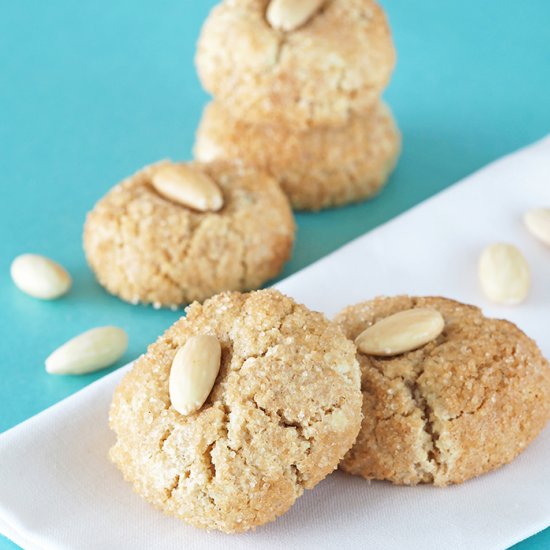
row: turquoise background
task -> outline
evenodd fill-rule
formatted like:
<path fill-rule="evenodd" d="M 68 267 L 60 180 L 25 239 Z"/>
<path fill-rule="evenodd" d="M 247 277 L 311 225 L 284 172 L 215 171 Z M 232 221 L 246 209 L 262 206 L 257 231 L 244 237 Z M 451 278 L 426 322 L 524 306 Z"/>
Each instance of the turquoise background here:
<path fill-rule="evenodd" d="M 86 212 L 112 185 L 145 164 L 164 157 L 183 159 L 190 157 L 194 131 L 207 98 L 198 83 L 193 64 L 194 49 L 200 26 L 214 2 L 184 0 L 0 1 L 0 357 L 0 432 L 17 424 L 110 371 L 82 377 L 55 377 L 44 374 L 43 361 L 54 348 L 84 329 L 111 323 L 127 329 L 131 346 L 117 367 L 143 352 L 147 344 L 177 318 L 179 313 L 130 306 L 102 292 L 86 265 L 81 246 L 81 230 Z M 550 132 L 550 2 L 546 0 L 446 0 L 385 0 L 399 55 L 398 66 L 386 96 L 396 115 L 404 136 L 404 151 L 398 168 L 384 194 L 368 203 L 316 214 L 299 214 L 296 250 L 281 277 L 289 275 L 359 235 L 393 217 L 492 160 Z M 69 295 L 55 302 L 39 302 L 19 292 L 9 280 L 9 265 L 14 256 L 24 252 L 44 253 L 63 263 L 74 276 L 74 286 Z M 516 547 L 522 550 L 550 549 L 550 528 Z M 0 538 L 0 550 L 16 547 Z"/>

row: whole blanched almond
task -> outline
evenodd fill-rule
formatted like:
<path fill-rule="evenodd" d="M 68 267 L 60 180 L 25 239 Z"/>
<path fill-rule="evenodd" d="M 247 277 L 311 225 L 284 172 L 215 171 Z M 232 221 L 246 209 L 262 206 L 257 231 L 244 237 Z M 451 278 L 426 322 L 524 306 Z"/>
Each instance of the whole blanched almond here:
<path fill-rule="evenodd" d="M 128 344 L 128 337 L 124 330 L 113 326 L 106 326 L 89 330 L 73 338 L 57 349 L 46 359 L 46 371 L 51 374 L 86 374 L 109 366 L 116 362 L 126 351 Z"/>
<path fill-rule="evenodd" d="M 537 209 L 532 209 L 527 212 L 524 217 L 524 222 L 530 233 L 544 243 L 550 246 L 550 208 L 535 208 Z"/>
<path fill-rule="evenodd" d="M 521 303 L 527 296 L 530 286 L 530 271 L 527 261 L 516 246 L 504 243 L 498 243 L 489 246 L 482 252 L 479 263 L 479 277 L 482 288 L 487 297 L 496 303 L 510 305 Z"/>
<path fill-rule="evenodd" d="M 285 31 L 293 31 L 307 22 L 319 11 L 325 0 L 271 0 L 266 13 L 267 20 L 272 27 L 278 30 Z"/>
<path fill-rule="evenodd" d="M 169 380 L 169 392 L 172 405 L 176 411 L 183 415 L 188 415 L 199 410 L 207 399 L 213 387 L 220 368 L 221 360 L 221 347 L 217 337 L 209 335 L 198 335 L 190 338 L 177 352 L 172 363 Z"/>
<path fill-rule="evenodd" d="M 152 176 L 152 185 L 159 194 L 173 201 L 196 210 L 203 212 L 220 210 L 223 205 L 223 196 L 219 187 L 210 177 L 198 170 L 189 166 L 181 164 L 166 164 L 155 169 Z"/>
<path fill-rule="evenodd" d="M 33 254 L 23 254 L 14 259 L 11 265 L 11 276 L 16 286 L 22 291 L 36 298 L 45 299 L 54 299 L 59 297 L 66 293 L 70 289 L 72 281 L 70 275 L 61 265 L 50 259 L 44 256 Z"/>
<path fill-rule="evenodd" d="M 440 335 L 444 327 L 444 320 L 441 314 L 436 310 L 421 308 L 402 311 L 382 319 L 362 332 L 355 340 L 358 349 L 362 354 L 377 356 L 392 356 L 416 349 L 423 346 Z"/>

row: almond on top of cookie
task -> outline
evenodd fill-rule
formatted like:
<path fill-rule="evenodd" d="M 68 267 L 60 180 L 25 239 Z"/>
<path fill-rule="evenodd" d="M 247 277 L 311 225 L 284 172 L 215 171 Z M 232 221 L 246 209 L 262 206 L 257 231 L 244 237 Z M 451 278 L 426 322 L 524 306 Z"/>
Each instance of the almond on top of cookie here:
<path fill-rule="evenodd" d="M 479 308 L 445 298 L 397 296 L 378 298 L 345 308 L 335 319 L 349 338 L 355 339 L 369 327 L 400 312 L 419 309 L 431 310 L 440 314 L 444 321 L 442 330 L 422 346 L 384 357 L 359 350 L 357 356 L 362 371 L 363 423 L 357 441 L 340 465 L 344 471 L 370 479 L 388 480 L 398 484 L 431 483 L 440 486 L 461 482 L 497 468 L 513 460 L 542 430 L 550 418 L 550 366 L 535 343 L 513 324 L 507 321 L 485 317 Z"/>
<path fill-rule="evenodd" d="M 367 112 L 379 98 L 389 80 L 394 67 L 396 56 L 387 20 L 383 10 L 374 0 L 327 0 L 323 2 L 275 0 L 226 0 L 214 7 L 204 25 L 199 39 L 196 63 L 200 79 L 205 89 L 227 106 L 236 118 L 259 124 L 270 123 L 297 128 L 307 128 L 346 124 L 351 114 L 359 114 Z"/>
<path fill-rule="evenodd" d="M 151 303 L 156 306 L 178 307 L 196 300 L 203 300 L 221 291 L 254 289 L 278 274 L 291 253 L 295 234 L 295 224 L 288 200 L 275 180 L 265 173 L 226 162 L 208 163 L 178 163 L 163 161 L 146 167 L 114 187 L 99 201 L 88 215 L 84 229 L 84 247 L 87 259 L 99 282 L 110 292 L 131 303 Z"/>
<path fill-rule="evenodd" d="M 139 494 L 160 509 L 198 527 L 229 532 L 245 531 L 273 520 L 288 510 L 305 489 L 310 489 L 336 468 L 355 440 L 361 424 L 360 374 L 353 344 L 344 335 L 339 326 L 274 290 L 263 290 L 244 294 L 235 292 L 219 294 L 201 304 L 195 302 L 187 310 L 187 315 L 167 330 L 135 364 L 116 389 L 110 412 L 110 423 L 117 440 L 110 453 L 111 458 Z"/>

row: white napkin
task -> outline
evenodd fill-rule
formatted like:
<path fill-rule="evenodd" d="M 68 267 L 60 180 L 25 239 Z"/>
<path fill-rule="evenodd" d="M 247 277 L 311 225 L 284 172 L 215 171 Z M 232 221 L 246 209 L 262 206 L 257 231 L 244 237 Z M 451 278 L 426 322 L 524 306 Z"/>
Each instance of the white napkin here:
<path fill-rule="evenodd" d="M 304 495 L 288 513 L 274 522 L 242 536 L 203 532 L 156 511 L 137 496 L 106 457 L 114 438 L 107 426 L 107 412 L 113 389 L 126 369 L 121 369 L 0 436 L 0 531 L 28 549 L 206 549 L 210 550 L 314 548 L 439 549 L 504 548 L 550 525 L 550 428 L 546 429 L 526 451 L 510 465 L 461 485 L 442 489 L 425 486 L 410 488 L 372 482 L 336 473 Z M 360 238 L 279 284 L 278 288 L 307 305 L 333 316 L 342 306 L 378 295 L 400 293 L 442 295 L 481 305 L 487 314 L 511 319 L 538 341 L 546 355 L 550 357 L 550 340 L 547 336 L 550 319 L 550 250 L 527 234 L 520 219 L 527 208 L 550 205 L 550 137 L 495 163 L 385 225 Z M 486 302 L 478 289 L 477 259 L 482 246 L 495 241 L 513 242 L 522 249 L 533 270 L 533 287 L 527 303 L 513 308 L 496 307 Z"/>

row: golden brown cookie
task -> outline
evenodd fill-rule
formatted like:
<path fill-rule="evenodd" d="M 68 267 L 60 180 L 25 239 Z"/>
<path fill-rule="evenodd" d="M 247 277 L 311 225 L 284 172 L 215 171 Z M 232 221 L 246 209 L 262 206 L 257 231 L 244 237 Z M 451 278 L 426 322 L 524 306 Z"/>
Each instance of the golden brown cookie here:
<path fill-rule="evenodd" d="M 365 113 L 373 105 L 388 82 L 395 63 L 395 54 L 385 14 L 374 0 L 328 0 L 306 21 L 295 29 L 286 31 L 275 28 L 268 21 L 269 0 L 225 0 L 213 9 L 202 30 L 196 59 L 199 75 L 204 86 L 213 96 L 224 102 L 235 117 L 258 123 L 286 124 L 289 128 L 345 124 L 352 113 Z"/>
<path fill-rule="evenodd" d="M 223 207 L 218 211 L 200 212 L 162 196 L 151 184 L 153 174 L 161 167 L 172 165 L 168 160 L 145 168 L 116 186 L 99 201 L 87 218 L 84 231 L 84 246 L 87 258 L 99 281 L 108 291 L 132 303 L 140 302 L 173 307 L 196 300 L 202 300 L 220 291 L 254 289 L 278 274 L 290 255 L 294 238 L 295 227 L 289 203 L 276 181 L 267 175 L 254 170 L 221 163 L 211 164 L 193 164 L 177 163 L 207 175 L 218 185 L 223 197 Z"/>
<path fill-rule="evenodd" d="M 550 367 L 535 343 L 509 321 L 485 318 L 479 308 L 444 298 L 399 296 L 390 298 L 379 298 L 346 308 L 335 318 L 350 339 L 354 339 L 368 326 L 394 313 L 412 308 L 428 308 L 438 310 L 445 319 L 444 333 L 420 349 L 386 358 L 357 354 L 362 371 L 363 423 L 356 443 L 340 465 L 344 471 L 370 479 L 389 480 L 397 484 L 432 483 L 439 486 L 461 482 L 499 467 L 511 461 L 536 437 L 550 418 Z"/>
<path fill-rule="evenodd" d="M 400 148 L 400 135 L 389 108 L 381 102 L 377 102 L 366 116 L 352 116 L 346 126 L 302 131 L 281 126 L 251 124 L 234 118 L 220 102 L 214 101 L 206 107 L 197 134 L 194 152 L 197 159 L 202 161 L 225 160 L 239 160 L 242 164 L 270 173 L 281 185 L 295 209 L 315 210 L 363 200 L 377 193 L 386 182 L 396 163 Z"/>
<path fill-rule="evenodd" d="M 244 531 L 271 521 L 288 510 L 305 489 L 312 488 L 334 469 L 355 440 L 361 424 L 360 375 L 353 344 L 346 339 L 339 326 L 274 290 L 264 290 L 247 294 L 223 293 L 208 300 L 202 305 L 195 303 L 188 308 L 186 317 L 177 322 L 137 361 L 116 390 L 110 412 L 110 424 L 118 438 L 110 453 L 111 458 L 140 495 L 162 510 L 199 527 L 230 532 Z M 222 348 L 221 368 L 213 389 L 201 410 L 189 416 L 182 416 L 171 406 L 168 383 L 171 364 L 177 350 L 192 336 L 201 334 L 217 336 Z"/>

